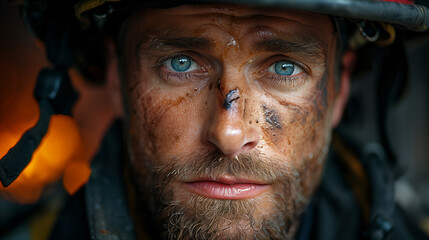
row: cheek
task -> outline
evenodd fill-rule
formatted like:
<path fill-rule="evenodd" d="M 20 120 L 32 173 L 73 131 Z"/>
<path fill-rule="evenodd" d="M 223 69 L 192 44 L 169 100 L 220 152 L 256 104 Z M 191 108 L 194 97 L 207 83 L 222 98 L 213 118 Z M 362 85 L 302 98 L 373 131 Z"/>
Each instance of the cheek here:
<path fill-rule="evenodd" d="M 290 95 L 285 97 L 281 97 L 270 95 L 270 105 L 266 104 L 262 104 L 262 114 L 264 118 L 264 124 L 262 128 L 264 134 L 265 140 L 290 160 L 296 162 L 300 159 L 318 157 L 314 155 L 325 145 L 326 134 L 330 130 L 327 123 L 330 120 L 328 108 L 329 103 L 327 78 L 325 73 L 318 82 L 313 85 L 313 87 L 297 96 Z"/>
<path fill-rule="evenodd" d="M 266 121 L 263 128 L 264 137 L 270 140 L 272 147 L 281 156 L 277 159 L 282 159 L 283 163 L 291 170 L 302 194 L 306 198 L 310 197 L 319 181 L 323 167 L 323 162 L 326 155 L 327 145 L 325 126 L 325 121 L 323 116 L 318 115 L 318 109 L 309 107 L 301 107 L 289 104 L 290 105 L 283 105 L 284 113 L 276 119 L 281 121 L 281 128 L 272 127 L 271 121 Z"/>
<path fill-rule="evenodd" d="M 264 151 L 272 151 L 276 154 L 280 154 L 279 158 L 295 173 L 304 195 L 309 196 L 312 192 L 319 181 L 323 167 L 324 160 L 327 153 L 330 136 L 330 112 L 329 108 L 328 91 L 321 84 L 317 84 L 308 96 L 305 101 L 297 102 L 283 100 L 271 101 L 271 104 L 261 104 L 261 116 L 263 116 L 263 123 L 261 126 L 263 140 L 267 143 L 269 150 Z"/>
<path fill-rule="evenodd" d="M 262 109 L 263 123 L 261 127 L 263 139 L 272 149 L 287 157 L 288 160 L 295 162 L 306 157 L 312 157 L 324 143 L 325 130 L 325 113 L 318 110 L 320 109 L 310 106 L 300 106 L 290 103 L 282 102 L 281 105 L 272 106 L 262 105 Z M 279 111 L 274 109 L 282 109 Z"/>
<path fill-rule="evenodd" d="M 172 92 L 161 89 L 154 88 L 143 96 L 137 96 L 131 99 L 130 126 L 131 139 L 133 151 L 137 160 L 141 159 L 151 161 L 171 158 L 181 151 L 185 151 L 189 148 L 196 146 L 197 136 L 200 132 L 199 128 L 201 119 L 200 115 L 201 109 L 205 107 L 203 95 L 205 94 L 200 94 L 200 89 L 194 88 L 191 90 L 187 89 L 179 90 Z"/>

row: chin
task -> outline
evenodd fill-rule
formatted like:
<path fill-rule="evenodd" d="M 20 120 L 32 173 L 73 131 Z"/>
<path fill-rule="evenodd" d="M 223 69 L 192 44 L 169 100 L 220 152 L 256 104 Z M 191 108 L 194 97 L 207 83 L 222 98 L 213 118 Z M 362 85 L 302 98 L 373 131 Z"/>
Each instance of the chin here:
<path fill-rule="evenodd" d="M 296 231 L 298 211 L 301 212 L 301 208 L 292 210 L 293 207 L 287 207 L 276 199 L 276 196 L 242 200 L 230 200 L 210 199 L 198 196 L 194 196 L 188 200 L 186 205 L 179 204 L 182 201 L 171 201 L 167 204 L 163 206 L 158 220 L 160 225 L 162 233 L 163 239 L 266 239 L 292 239 Z M 286 212 L 284 208 L 290 208 L 292 212 Z M 270 205 L 266 202 L 270 200 Z"/>

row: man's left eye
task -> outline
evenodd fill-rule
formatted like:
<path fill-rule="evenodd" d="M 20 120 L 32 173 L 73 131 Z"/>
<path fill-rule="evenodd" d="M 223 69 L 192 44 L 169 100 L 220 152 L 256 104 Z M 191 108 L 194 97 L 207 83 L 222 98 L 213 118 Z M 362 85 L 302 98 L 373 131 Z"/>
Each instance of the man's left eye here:
<path fill-rule="evenodd" d="M 298 74 L 302 72 L 302 68 L 298 66 L 298 65 L 288 61 L 283 61 L 285 60 L 276 62 L 269 67 L 268 70 L 269 72 L 284 76 L 292 76 Z"/>
<path fill-rule="evenodd" d="M 182 56 L 177 56 L 167 59 L 164 63 L 167 68 L 168 69 L 175 72 L 189 72 L 198 69 L 198 64 L 189 57 L 184 55 L 180 55 Z"/>

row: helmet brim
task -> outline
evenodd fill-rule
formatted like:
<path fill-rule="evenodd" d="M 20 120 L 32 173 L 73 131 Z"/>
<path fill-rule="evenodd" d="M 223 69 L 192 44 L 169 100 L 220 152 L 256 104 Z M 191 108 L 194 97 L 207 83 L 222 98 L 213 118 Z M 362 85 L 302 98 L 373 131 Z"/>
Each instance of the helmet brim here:
<path fill-rule="evenodd" d="M 400 27 L 404 29 L 419 32 L 423 32 L 427 30 L 429 26 L 429 9 L 425 6 L 414 4 L 408 4 L 384 1 L 364 0 L 223 0 L 219 1 L 207 0 L 188 0 L 184 2 L 191 3 L 195 2 L 204 3 L 212 3 L 217 2 L 241 4 L 291 9 L 295 10 L 306 11 L 357 20 L 363 20 L 389 23 Z"/>

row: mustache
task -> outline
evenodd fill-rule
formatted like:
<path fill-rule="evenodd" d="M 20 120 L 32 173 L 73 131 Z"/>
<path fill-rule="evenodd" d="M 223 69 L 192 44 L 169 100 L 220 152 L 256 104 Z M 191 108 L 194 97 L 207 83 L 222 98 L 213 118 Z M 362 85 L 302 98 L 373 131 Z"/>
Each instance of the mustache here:
<path fill-rule="evenodd" d="M 180 156 L 169 159 L 167 164 L 154 168 L 155 173 L 160 179 L 163 184 L 175 181 L 188 181 L 195 177 L 207 177 L 215 179 L 223 175 L 228 175 L 237 176 L 259 180 L 268 183 L 272 183 L 291 176 L 291 172 L 293 172 L 288 164 L 289 161 L 273 158 L 269 158 L 255 152 L 251 153 L 245 153 L 234 156 L 226 156 L 217 151 L 204 152 L 198 151 L 194 151 L 196 152 L 186 156 Z"/>
<path fill-rule="evenodd" d="M 163 226 L 171 239 L 219 239 L 223 234 L 227 234 L 229 239 L 247 239 L 250 235 L 254 239 L 284 239 L 294 223 L 296 209 L 303 201 L 295 201 L 300 193 L 295 180 L 296 176 L 289 166 L 289 161 L 285 159 L 268 158 L 258 153 L 246 153 L 235 156 L 226 156 L 216 151 L 206 152 L 194 151 L 196 152 L 186 156 L 170 158 L 168 163 L 156 168 L 154 173 L 159 179 L 157 188 L 159 195 L 158 202 L 162 207 L 157 216 L 158 222 L 165 223 Z M 280 187 L 273 196 L 264 199 L 273 203 L 273 216 L 258 218 L 255 212 L 259 209 L 258 201 L 253 199 L 237 200 L 225 200 L 209 199 L 198 196 L 191 197 L 189 201 L 191 206 L 185 207 L 179 202 L 175 201 L 171 187 L 173 182 L 188 181 L 197 176 L 215 178 L 225 174 L 258 180 L 268 183 L 280 183 Z M 185 236 L 193 236 L 189 238 Z"/>

